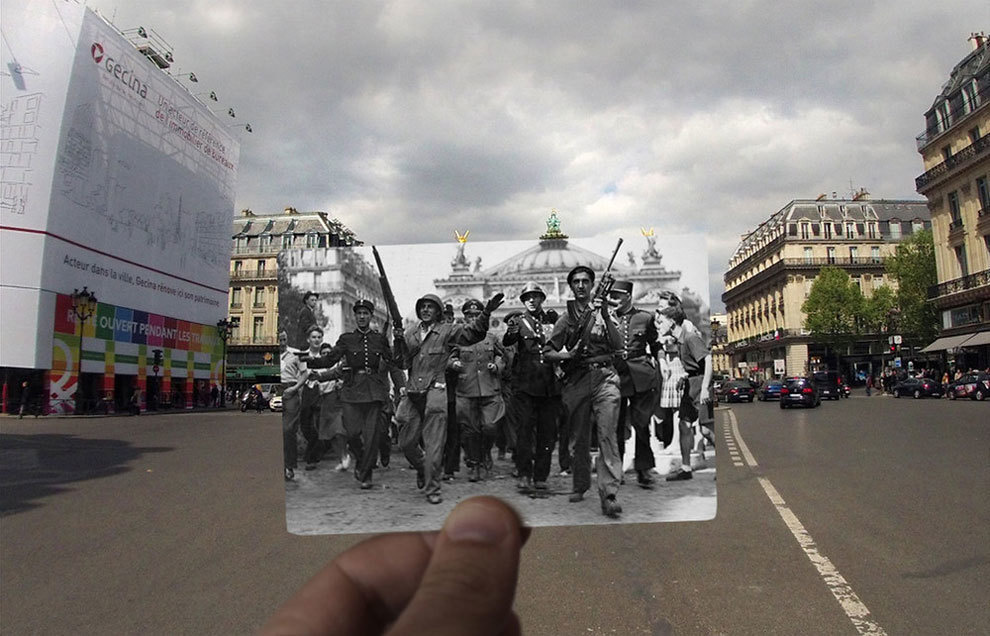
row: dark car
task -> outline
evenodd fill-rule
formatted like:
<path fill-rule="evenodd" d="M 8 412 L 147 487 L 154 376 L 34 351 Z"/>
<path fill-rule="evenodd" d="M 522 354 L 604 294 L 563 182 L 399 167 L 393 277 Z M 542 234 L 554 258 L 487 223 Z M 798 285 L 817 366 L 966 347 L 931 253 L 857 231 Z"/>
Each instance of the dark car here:
<path fill-rule="evenodd" d="M 951 383 L 947 386 L 946 393 L 950 399 L 967 398 L 983 401 L 990 397 L 990 375 L 983 373 L 970 373 Z"/>
<path fill-rule="evenodd" d="M 821 396 L 818 384 L 812 378 L 806 377 L 793 377 L 787 379 L 781 391 L 780 400 L 780 408 L 785 409 L 790 407 L 799 405 L 807 407 L 818 407 L 821 403 Z"/>
<path fill-rule="evenodd" d="M 722 388 L 722 397 L 728 402 L 739 402 L 743 401 L 752 402 L 755 396 L 755 391 L 748 380 L 733 380 L 726 383 Z"/>
<path fill-rule="evenodd" d="M 845 395 L 842 379 L 838 372 L 832 371 L 820 371 L 814 373 L 812 377 L 813 381 L 817 386 L 819 390 L 821 399 L 831 399 L 838 400 Z"/>
<path fill-rule="evenodd" d="M 924 397 L 940 397 L 944 394 L 941 384 L 930 378 L 918 377 L 909 377 L 895 384 L 892 389 L 894 397 L 911 396 L 917 399 Z"/>
<path fill-rule="evenodd" d="M 781 380 L 767 380 L 760 388 L 757 393 L 757 396 L 760 401 L 776 400 L 780 399 L 781 390 L 785 383 Z"/>

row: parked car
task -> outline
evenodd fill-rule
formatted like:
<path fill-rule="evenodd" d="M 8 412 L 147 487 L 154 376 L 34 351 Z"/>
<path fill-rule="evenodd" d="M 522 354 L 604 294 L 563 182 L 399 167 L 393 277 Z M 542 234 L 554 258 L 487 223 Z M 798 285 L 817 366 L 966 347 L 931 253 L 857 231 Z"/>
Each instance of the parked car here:
<path fill-rule="evenodd" d="M 271 411 L 276 412 L 281 412 L 283 409 L 283 399 L 281 394 L 275 395 L 269 400 L 269 407 Z"/>
<path fill-rule="evenodd" d="M 743 401 L 752 402 L 755 397 L 755 391 L 748 380 L 733 380 L 722 386 L 722 397 L 728 402 L 739 402 Z"/>
<path fill-rule="evenodd" d="M 819 371 L 812 375 L 813 382 L 817 385 L 821 399 L 830 399 L 837 400 L 844 396 L 843 382 L 838 372 L 832 371 Z"/>
<path fill-rule="evenodd" d="M 920 377 L 909 377 L 895 384 L 892 390 L 895 398 L 906 396 L 911 396 L 916 399 L 924 397 L 940 397 L 944 394 L 941 384 L 930 378 Z"/>
<path fill-rule="evenodd" d="M 765 382 L 760 388 L 757 393 L 757 397 L 760 401 L 779 400 L 781 395 L 781 390 L 785 383 L 781 380 L 773 379 Z"/>
<path fill-rule="evenodd" d="M 950 399 L 967 398 L 983 401 L 990 397 L 990 375 L 983 373 L 971 373 L 964 375 L 959 379 L 948 384 L 946 389 L 946 393 Z"/>
<path fill-rule="evenodd" d="M 781 391 L 780 400 L 780 408 L 785 409 L 791 406 L 799 405 L 812 408 L 820 406 L 821 402 L 821 395 L 819 386 L 811 377 L 793 377 L 787 379 Z"/>

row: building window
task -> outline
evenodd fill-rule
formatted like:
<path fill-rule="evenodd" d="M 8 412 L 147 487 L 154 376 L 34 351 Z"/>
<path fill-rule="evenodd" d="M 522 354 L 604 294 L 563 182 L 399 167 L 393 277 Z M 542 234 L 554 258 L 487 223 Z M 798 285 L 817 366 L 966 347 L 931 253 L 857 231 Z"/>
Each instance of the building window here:
<path fill-rule="evenodd" d="M 852 245 L 849 249 L 850 263 L 855 263 L 858 257 L 858 247 Z"/>
<path fill-rule="evenodd" d="M 962 87 L 962 93 L 963 113 L 969 113 L 976 109 L 978 102 L 977 82 L 975 78 Z"/>
<path fill-rule="evenodd" d="M 988 262 L 990 262 L 990 234 L 982 236 L 985 248 L 987 255 Z"/>
<path fill-rule="evenodd" d="M 880 253 L 880 249 L 877 245 L 871 248 L 871 259 L 873 263 L 880 263 L 881 261 Z"/>
<path fill-rule="evenodd" d="M 925 229 L 925 225 L 923 221 L 918 219 L 912 221 L 911 227 L 912 229 L 912 233 L 917 233 Z"/>
<path fill-rule="evenodd" d="M 306 247 L 309 248 L 317 247 L 318 241 L 318 237 L 316 233 L 310 233 L 306 235 Z"/>
<path fill-rule="evenodd" d="M 890 233 L 889 234 L 891 240 L 900 240 L 901 236 L 901 225 L 900 221 L 895 219 L 890 221 L 889 224 Z"/>
<path fill-rule="evenodd" d="M 235 242 L 235 246 L 238 252 L 244 251 L 247 245 L 247 237 L 236 237 Z"/>
<path fill-rule="evenodd" d="M 875 276 L 872 281 L 873 290 L 875 291 L 884 285 L 884 280 L 882 276 Z"/>
<path fill-rule="evenodd" d="M 943 161 L 946 162 L 950 161 L 952 158 L 952 153 L 951 146 L 947 145 L 943 146 L 941 150 L 942 154 Z"/>
<path fill-rule="evenodd" d="M 293 239 L 293 234 L 282 234 L 281 244 L 283 249 L 292 247 Z"/>
<path fill-rule="evenodd" d="M 823 224 L 823 232 L 824 238 L 828 239 L 832 239 L 832 225 L 829 221 Z"/>
<path fill-rule="evenodd" d="M 801 239 L 810 239 L 810 229 L 809 231 L 810 225 L 807 223 L 800 223 L 801 231 Z"/>
<path fill-rule="evenodd" d="M 254 342 L 260 342 L 263 340 L 264 328 L 264 317 L 260 316 L 254 317 L 252 337 Z"/>
<path fill-rule="evenodd" d="M 804 259 L 805 263 L 812 263 L 813 259 L 813 249 L 810 247 L 804 247 Z"/>
<path fill-rule="evenodd" d="M 976 178 L 976 185 L 981 215 L 984 215 L 990 212 L 990 185 L 988 185 L 987 176 Z"/>
<path fill-rule="evenodd" d="M 254 290 L 254 304 L 256 307 L 264 305 L 265 293 L 265 289 L 262 287 L 256 287 Z"/>
<path fill-rule="evenodd" d="M 830 265 L 835 263 L 835 247 L 827 247 L 827 261 Z"/>
<path fill-rule="evenodd" d="M 237 341 L 240 336 L 239 330 L 240 330 L 240 317 L 234 317 L 230 319 L 230 337 L 233 341 Z"/>
<path fill-rule="evenodd" d="M 260 248 L 262 251 L 266 251 L 270 250 L 272 239 L 271 235 L 264 234 L 260 238 Z"/>
<path fill-rule="evenodd" d="M 262 276 L 266 273 L 266 260 L 262 259 L 257 261 L 257 265 L 256 269 L 257 275 Z"/>
<path fill-rule="evenodd" d="M 942 132 L 948 129 L 951 124 L 948 102 L 944 101 L 937 105 L 935 112 L 938 129 L 938 132 Z"/>
<path fill-rule="evenodd" d="M 957 191 L 953 191 L 948 193 L 947 197 L 950 214 L 952 221 L 959 221 L 961 216 L 959 199 Z"/>
<path fill-rule="evenodd" d="M 957 262 L 961 273 L 960 276 L 965 277 L 969 275 L 968 268 L 968 263 L 965 246 L 956 246 L 954 250 Z"/>
<path fill-rule="evenodd" d="M 795 224 L 789 224 L 788 227 L 788 235 L 791 236 L 797 236 L 797 225 Z"/>
<path fill-rule="evenodd" d="M 241 295 L 242 291 L 240 287 L 231 288 L 231 307 L 240 307 L 242 302 L 242 297 Z"/>
<path fill-rule="evenodd" d="M 243 261 L 239 260 L 235 260 L 233 263 L 233 272 L 236 274 L 242 271 Z"/>
<path fill-rule="evenodd" d="M 855 238 L 855 230 L 853 222 L 845 222 L 845 228 L 846 238 Z"/>
<path fill-rule="evenodd" d="M 877 232 L 876 223 L 871 221 L 872 222 L 867 223 L 867 234 L 869 238 L 873 239 L 877 238 Z"/>
<path fill-rule="evenodd" d="M 980 132 L 978 126 L 971 128 L 968 132 L 969 138 L 972 145 L 979 141 L 980 137 Z"/>

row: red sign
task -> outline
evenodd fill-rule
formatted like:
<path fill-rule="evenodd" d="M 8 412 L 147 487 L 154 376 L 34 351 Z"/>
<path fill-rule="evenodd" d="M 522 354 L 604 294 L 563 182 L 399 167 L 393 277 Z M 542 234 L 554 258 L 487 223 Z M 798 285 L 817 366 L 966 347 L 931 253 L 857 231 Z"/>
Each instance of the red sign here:
<path fill-rule="evenodd" d="M 154 373 L 157 375 L 160 369 L 159 365 L 154 365 L 153 368 Z"/>

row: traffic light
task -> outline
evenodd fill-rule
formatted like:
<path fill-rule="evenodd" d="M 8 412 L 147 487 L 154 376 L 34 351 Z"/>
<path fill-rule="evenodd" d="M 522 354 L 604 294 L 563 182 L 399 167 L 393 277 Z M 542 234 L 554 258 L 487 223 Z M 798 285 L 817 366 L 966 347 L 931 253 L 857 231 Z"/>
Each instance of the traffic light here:
<path fill-rule="evenodd" d="M 156 366 L 161 366 L 163 362 L 163 349 L 153 349 L 153 364 Z"/>
<path fill-rule="evenodd" d="M 895 344 L 891 344 L 890 343 L 889 348 L 890 353 L 895 353 L 896 351 L 896 346 Z"/>

